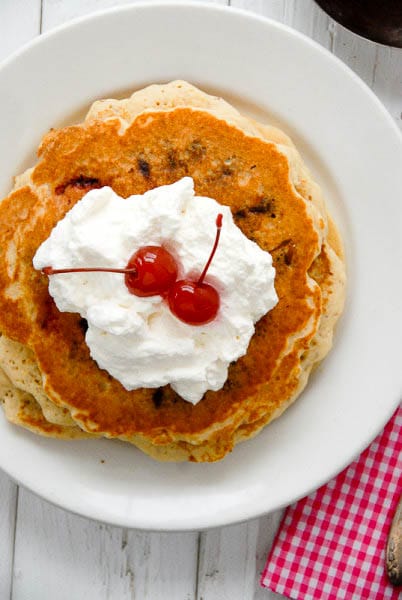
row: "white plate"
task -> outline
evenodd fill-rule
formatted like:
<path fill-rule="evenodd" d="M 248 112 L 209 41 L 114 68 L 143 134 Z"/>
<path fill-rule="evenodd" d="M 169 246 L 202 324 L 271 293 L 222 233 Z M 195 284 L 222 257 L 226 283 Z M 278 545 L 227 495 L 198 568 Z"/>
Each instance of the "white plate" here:
<path fill-rule="evenodd" d="M 158 464 L 127 444 L 105 441 L 64 442 L 40 438 L 0 420 L 0 465 L 9 475 L 41 496 L 76 513 L 115 524 L 146 529 L 181 530 L 217 526 L 244 520 L 279 508 L 312 491 L 345 467 L 375 436 L 397 407 L 402 391 L 400 344 L 401 339 L 402 257 L 400 235 L 402 220 L 402 142 L 393 120 L 368 88 L 344 65 L 316 44 L 291 29 L 244 12 L 210 5 L 145 4 L 110 11 L 82 19 L 39 38 L 5 63 L 0 70 L 0 131 L 0 195 L 9 193 L 11 176 L 34 162 L 34 151 L 44 131 L 70 121 L 95 99 L 175 78 L 186 79 L 233 102 L 247 113 L 278 124 L 291 134 L 323 188 L 346 242 L 349 281 L 347 307 L 337 331 L 334 349 L 313 377 L 301 398 L 279 420 L 265 429 L 257 438 L 238 446 L 232 454 L 217 464 Z"/>

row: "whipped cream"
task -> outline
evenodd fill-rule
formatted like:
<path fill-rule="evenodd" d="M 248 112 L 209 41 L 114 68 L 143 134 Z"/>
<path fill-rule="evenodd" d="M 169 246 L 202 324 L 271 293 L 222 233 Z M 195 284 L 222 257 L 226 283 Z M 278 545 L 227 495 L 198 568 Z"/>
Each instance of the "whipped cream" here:
<path fill-rule="evenodd" d="M 207 390 L 219 390 L 226 381 L 229 364 L 245 354 L 256 322 L 278 302 L 274 286 L 275 271 L 271 255 L 249 240 L 233 222 L 230 208 L 219 204 L 211 198 L 195 196 L 192 178 L 186 177 L 173 184 L 156 188 L 141 195 L 134 195 L 126 199 L 119 197 L 109 186 L 89 191 L 57 224 L 46 241 L 38 249 L 33 260 L 34 268 L 39 269 L 49 265 L 55 268 L 97 267 L 124 268 L 135 251 L 144 245 L 162 245 L 174 255 L 179 265 L 179 278 L 198 275 L 202 272 L 214 242 L 216 232 L 215 221 L 219 211 L 224 215 L 219 245 L 205 280 L 215 286 L 221 296 L 218 316 L 211 323 L 193 327 L 178 320 L 170 311 L 167 302 L 159 296 L 138 297 L 128 291 L 122 274 L 93 272 L 60 274 L 49 276 L 49 291 L 60 311 L 77 312 L 88 321 L 86 341 L 93 359 L 129 390 L 142 387 L 153 388 L 169 384 L 184 399 L 196 404 Z"/>

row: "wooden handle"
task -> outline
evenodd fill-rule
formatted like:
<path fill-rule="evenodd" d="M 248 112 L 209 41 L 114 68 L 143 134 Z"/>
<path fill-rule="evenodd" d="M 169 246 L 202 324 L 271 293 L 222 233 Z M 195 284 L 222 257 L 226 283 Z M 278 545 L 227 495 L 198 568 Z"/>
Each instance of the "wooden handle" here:
<path fill-rule="evenodd" d="M 389 532 L 386 550 L 386 569 L 390 581 L 394 586 L 398 586 L 402 585 L 402 497 L 401 495 Z"/>

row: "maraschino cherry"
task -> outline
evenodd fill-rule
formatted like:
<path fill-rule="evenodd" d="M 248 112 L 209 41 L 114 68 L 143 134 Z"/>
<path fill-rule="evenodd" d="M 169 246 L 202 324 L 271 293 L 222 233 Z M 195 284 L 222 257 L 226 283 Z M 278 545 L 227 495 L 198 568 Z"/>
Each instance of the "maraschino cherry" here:
<path fill-rule="evenodd" d="M 216 251 L 219 241 L 222 224 L 223 214 L 218 214 L 216 221 L 217 232 L 213 248 L 203 271 L 197 281 L 186 279 L 176 281 L 173 286 L 169 289 L 168 296 L 168 301 L 171 312 L 179 319 L 188 324 L 193 325 L 201 325 L 209 323 L 216 317 L 220 304 L 220 299 L 217 290 L 211 285 L 204 282 L 206 274 Z"/>
<path fill-rule="evenodd" d="M 216 251 L 220 236 L 223 214 L 218 214 L 216 221 L 217 232 L 214 244 L 208 260 L 198 280 L 184 279 L 177 281 L 178 267 L 175 258 L 162 246 L 143 246 L 133 254 L 125 269 L 96 267 L 81 268 L 69 268 L 55 269 L 50 266 L 43 267 L 42 272 L 48 276 L 56 274 L 83 272 L 105 272 L 120 273 L 125 275 L 125 283 L 130 293 L 143 297 L 158 295 L 166 297 L 171 311 L 179 320 L 191 325 L 201 325 L 209 323 L 216 317 L 220 304 L 219 294 L 213 286 L 203 282 Z"/>
<path fill-rule="evenodd" d="M 125 277 L 125 283 L 130 293 L 140 296 L 145 297 L 157 295 L 165 295 L 177 279 L 178 269 L 176 261 L 170 253 L 162 246 L 144 246 L 139 249 L 130 259 L 127 265 L 127 271 L 134 268 L 134 272 L 126 272 Z"/>
<path fill-rule="evenodd" d="M 77 272 L 104 272 L 121 273 L 125 275 L 125 283 L 130 293 L 138 296 L 145 297 L 157 295 L 165 295 L 176 280 L 178 271 L 177 264 L 173 256 L 163 246 L 144 246 L 134 253 L 127 264 L 126 268 L 120 269 L 96 267 L 88 268 L 76 268 L 54 269 L 51 267 L 43 267 L 42 272 L 47 275 Z"/>

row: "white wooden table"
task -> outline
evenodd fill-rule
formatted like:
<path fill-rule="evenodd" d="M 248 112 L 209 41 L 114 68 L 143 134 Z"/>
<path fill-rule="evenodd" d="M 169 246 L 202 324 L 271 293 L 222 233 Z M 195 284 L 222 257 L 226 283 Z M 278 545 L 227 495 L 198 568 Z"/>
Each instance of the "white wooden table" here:
<path fill-rule="evenodd" d="M 243 524 L 200 533 L 164 534 L 133 531 L 100 524 L 68 513 L 47 503 L 14 483 L 0 471 L 0 600 L 80 600 L 84 598 L 102 600 L 267 600 L 282 597 L 259 587 L 259 577 L 281 515 L 280 511 Z M 243 8 L 286 23 L 312 37 L 344 61 L 365 80 L 387 107 L 398 124 L 402 129 L 402 49 L 391 49 L 359 38 L 336 24 L 309 0 L 214 0 L 219 3 Z M 75 17 L 120 4 L 132 4 L 134 0 L 0 0 L 0 59 L 4 58 L 37 35 Z"/>

